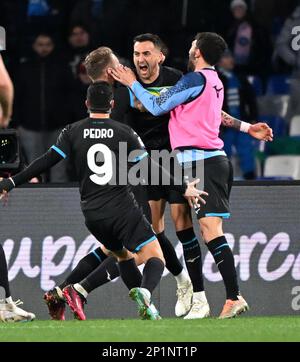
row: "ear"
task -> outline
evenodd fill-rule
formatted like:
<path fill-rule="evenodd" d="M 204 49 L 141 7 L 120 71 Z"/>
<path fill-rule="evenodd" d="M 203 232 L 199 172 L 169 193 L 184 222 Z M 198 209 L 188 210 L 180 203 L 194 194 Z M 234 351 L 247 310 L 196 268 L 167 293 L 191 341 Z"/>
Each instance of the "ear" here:
<path fill-rule="evenodd" d="M 159 63 L 160 65 L 164 63 L 162 62 L 164 62 L 166 57 L 165 56 L 161 51 L 160 54 L 159 59 L 160 57 Z"/>
<path fill-rule="evenodd" d="M 111 100 L 110 105 L 111 105 L 111 109 L 113 109 L 115 104 L 114 100 Z"/>
<path fill-rule="evenodd" d="M 86 98 L 85 102 L 85 106 L 86 104 L 87 109 L 90 109 L 90 103 Z"/>

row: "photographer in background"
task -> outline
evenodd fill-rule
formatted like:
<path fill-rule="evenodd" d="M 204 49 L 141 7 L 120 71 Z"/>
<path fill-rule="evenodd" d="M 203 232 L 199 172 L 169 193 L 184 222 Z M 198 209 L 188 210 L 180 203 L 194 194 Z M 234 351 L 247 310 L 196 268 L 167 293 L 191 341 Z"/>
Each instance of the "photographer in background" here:
<path fill-rule="evenodd" d="M 0 287 L 4 289 L 5 293 L 5 299 L 0 301 L 0 322 L 9 322 L 26 321 L 35 319 L 35 314 L 27 312 L 19 307 L 22 303 L 19 299 L 16 303 L 13 301 L 11 296 L 8 278 L 8 270 L 4 250 L 0 243 Z M 0 104 L 1 108 L 0 119 L 0 128 L 5 128 L 8 126 L 9 122 L 12 112 L 13 94 L 14 94 L 13 85 L 11 80 L 4 65 L 1 55 L 0 56 Z"/>

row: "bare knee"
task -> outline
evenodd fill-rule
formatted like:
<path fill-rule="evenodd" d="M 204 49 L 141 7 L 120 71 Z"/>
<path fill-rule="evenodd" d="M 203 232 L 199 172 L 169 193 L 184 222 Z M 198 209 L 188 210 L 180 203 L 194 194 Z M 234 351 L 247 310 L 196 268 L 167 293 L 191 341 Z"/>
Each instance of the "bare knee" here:
<path fill-rule="evenodd" d="M 160 246 L 158 241 L 157 239 L 152 242 L 144 246 L 137 254 L 137 259 L 139 262 L 140 263 L 145 263 L 151 258 L 155 257 L 160 259 L 165 265 L 165 260 Z"/>
<path fill-rule="evenodd" d="M 206 218 L 201 218 L 199 221 L 201 230 L 201 234 L 204 241 L 207 243 L 216 238 L 223 235 L 222 223 L 222 219 L 218 217 L 204 217 Z"/>
<path fill-rule="evenodd" d="M 171 215 L 176 231 L 180 231 L 188 229 L 192 227 L 192 221 L 189 207 L 185 204 L 172 204 L 171 207 Z"/>

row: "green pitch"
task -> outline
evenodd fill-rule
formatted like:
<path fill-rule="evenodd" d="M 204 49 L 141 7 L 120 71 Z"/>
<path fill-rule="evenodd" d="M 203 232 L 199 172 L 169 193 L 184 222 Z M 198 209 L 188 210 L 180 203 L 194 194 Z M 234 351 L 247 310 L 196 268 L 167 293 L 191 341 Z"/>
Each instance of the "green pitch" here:
<path fill-rule="evenodd" d="M 164 319 L 160 321 L 124 320 L 107 320 L 71 321 L 59 322 L 61 321 L 39 321 L 23 323 L 0 323 L 0 341 L 98 341 L 111 342 L 116 341 L 133 342 L 138 341 L 155 342 L 172 341 L 177 342 L 228 341 L 300 341 L 300 316 L 298 317 L 244 317 L 228 320 L 220 320 L 211 318 L 200 320 Z"/>

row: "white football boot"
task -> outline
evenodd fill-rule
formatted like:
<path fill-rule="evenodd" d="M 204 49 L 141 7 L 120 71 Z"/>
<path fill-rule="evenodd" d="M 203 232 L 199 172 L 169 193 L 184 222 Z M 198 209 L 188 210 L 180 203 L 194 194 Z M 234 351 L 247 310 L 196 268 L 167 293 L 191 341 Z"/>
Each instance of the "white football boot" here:
<path fill-rule="evenodd" d="M 184 318 L 185 319 L 202 319 L 210 316 L 210 308 L 206 298 L 205 292 L 198 292 L 193 294 L 193 300 L 191 308 L 189 312 Z"/>
<path fill-rule="evenodd" d="M 175 314 L 178 318 L 187 314 L 191 308 L 192 304 L 193 288 L 192 284 L 190 280 L 188 280 L 188 281 L 179 285 L 178 285 L 176 293 L 177 297 L 177 302 L 175 308 Z"/>
<path fill-rule="evenodd" d="M 0 321 L 5 322 L 16 322 L 27 321 L 31 321 L 35 319 L 35 314 L 26 311 L 18 307 L 24 303 L 18 299 L 17 301 L 13 301 L 8 303 L 4 301 L 0 301 Z"/>

